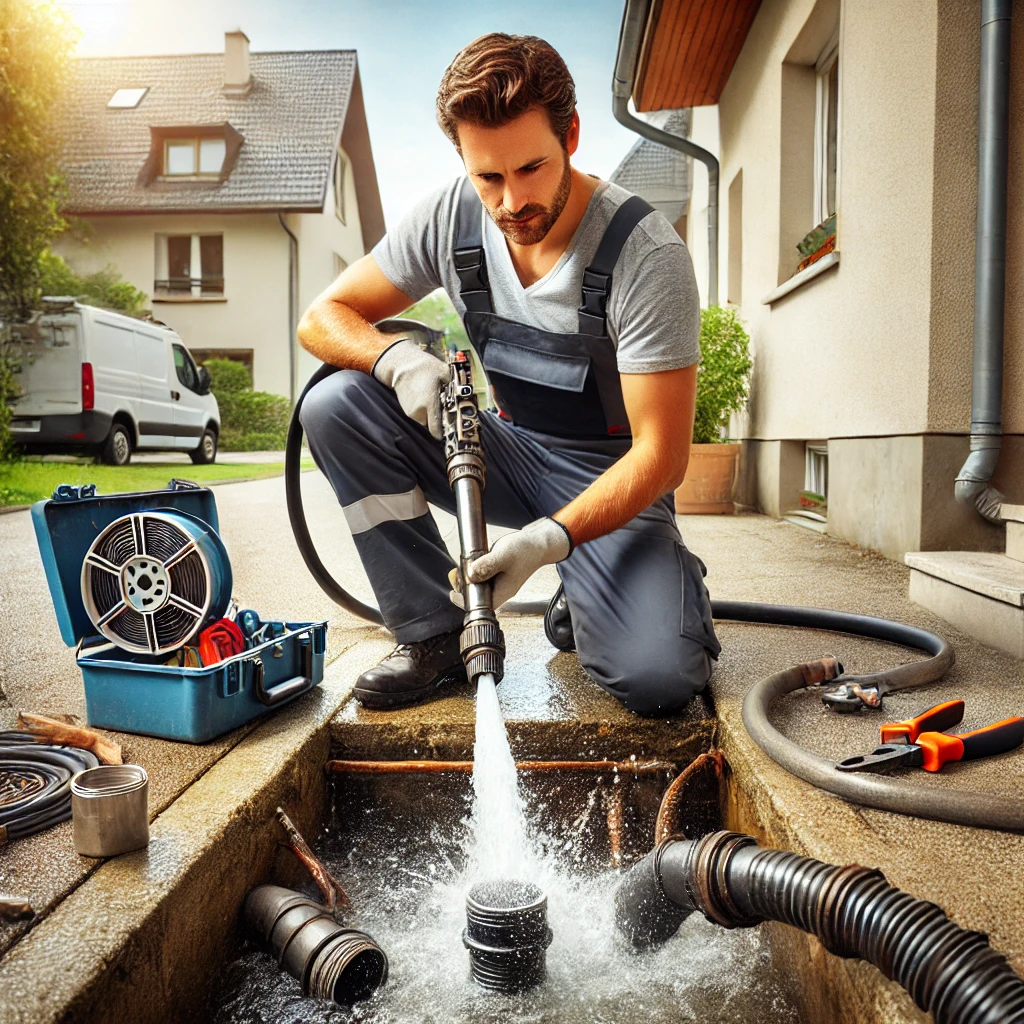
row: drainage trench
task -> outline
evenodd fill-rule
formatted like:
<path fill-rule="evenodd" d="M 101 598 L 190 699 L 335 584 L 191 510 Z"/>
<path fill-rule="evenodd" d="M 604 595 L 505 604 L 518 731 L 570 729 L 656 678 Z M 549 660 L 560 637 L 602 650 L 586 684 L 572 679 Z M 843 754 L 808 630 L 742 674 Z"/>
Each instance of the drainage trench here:
<path fill-rule="evenodd" d="M 543 982 L 514 994 L 495 993 L 473 981 L 469 951 L 464 945 L 471 880 L 469 863 L 471 792 L 469 773 L 456 755 L 454 764 L 331 762 L 331 806 L 315 846 L 320 857 L 345 886 L 357 912 L 354 920 L 386 950 L 391 965 L 388 981 L 373 998 L 338 1017 L 338 1006 L 302 1000 L 300 986 L 249 938 L 224 972 L 210 1008 L 211 1019 L 221 1024 L 292 1019 L 299 1010 L 307 1021 L 361 1020 L 399 1024 L 428 1021 L 614 1021 L 620 1024 L 713 1020 L 798 1024 L 801 1020 L 789 973 L 774 968 L 767 930 L 727 932 L 694 916 L 663 949 L 642 957 L 628 956 L 614 929 L 613 894 L 621 873 L 614 866 L 638 859 L 652 845 L 661 797 L 681 766 L 653 758 L 611 758 L 557 765 L 536 761 L 521 762 L 519 776 L 539 869 L 527 882 L 547 898 L 544 922 L 531 940 L 538 957 L 527 965 L 544 973 Z M 702 834 L 720 826 L 718 781 L 711 772 L 686 784 L 687 829 Z M 505 968 L 483 962 L 477 974 Z M 542 928 L 551 927 L 549 947 Z M 476 911 L 477 923 L 488 913 Z"/>

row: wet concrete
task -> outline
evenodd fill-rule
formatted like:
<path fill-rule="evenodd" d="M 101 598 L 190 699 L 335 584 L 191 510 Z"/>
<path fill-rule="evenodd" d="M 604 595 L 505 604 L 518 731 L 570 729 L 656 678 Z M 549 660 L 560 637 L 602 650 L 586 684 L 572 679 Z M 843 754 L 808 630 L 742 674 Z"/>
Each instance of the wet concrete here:
<path fill-rule="evenodd" d="M 602 691 L 583 671 L 575 654 L 556 651 L 547 641 L 537 617 L 504 616 L 502 623 L 507 647 L 506 674 L 498 689 L 514 757 L 521 759 L 599 759 L 658 758 L 686 764 L 709 746 L 715 725 L 711 700 L 704 695 L 692 702 L 684 715 L 676 718 L 644 719 L 627 712 L 617 700 Z M 331 724 L 334 756 L 349 759 L 471 759 L 476 709 L 471 686 L 451 687 L 444 696 L 417 707 L 385 712 L 363 709 L 354 701 L 348 701 Z"/>

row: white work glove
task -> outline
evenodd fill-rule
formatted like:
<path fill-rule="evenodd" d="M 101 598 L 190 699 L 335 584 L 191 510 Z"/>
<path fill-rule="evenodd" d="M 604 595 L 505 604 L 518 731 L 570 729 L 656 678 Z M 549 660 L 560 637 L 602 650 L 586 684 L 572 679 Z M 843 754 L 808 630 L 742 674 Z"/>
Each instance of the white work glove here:
<path fill-rule="evenodd" d="M 521 530 L 501 537 L 493 544 L 489 552 L 474 560 L 468 567 L 469 582 L 477 583 L 493 580 L 493 607 L 497 609 L 516 594 L 531 575 L 542 566 L 559 562 L 569 557 L 573 549 L 570 534 L 564 526 L 549 517 L 544 517 L 529 524 Z M 465 606 L 457 568 L 448 575 L 453 589 L 449 598 L 459 607 Z"/>
<path fill-rule="evenodd" d="M 449 382 L 449 370 L 444 362 L 422 349 L 410 339 L 400 339 L 382 352 L 372 367 L 372 375 L 380 382 L 394 391 L 401 407 L 406 415 L 427 428 L 434 438 L 442 439 L 442 419 L 439 395 Z"/>

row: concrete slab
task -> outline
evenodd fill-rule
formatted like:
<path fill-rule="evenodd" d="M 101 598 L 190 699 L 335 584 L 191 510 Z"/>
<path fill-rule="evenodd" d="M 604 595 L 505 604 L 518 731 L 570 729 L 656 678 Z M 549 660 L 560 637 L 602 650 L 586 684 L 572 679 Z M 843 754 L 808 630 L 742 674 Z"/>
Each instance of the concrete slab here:
<path fill-rule="evenodd" d="M 956 585 L 913 568 L 910 573 L 909 598 L 968 633 L 982 643 L 1017 658 L 1024 658 L 1024 609 Z"/>
<path fill-rule="evenodd" d="M 1003 554 L 971 551 L 929 551 L 925 552 L 907 552 L 904 563 L 912 569 L 981 595 L 1019 608 L 1024 606 L 1024 564 Z"/>
<path fill-rule="evenodd" d="M 68 1020 L 104 1024 L 145 1021 L 155 1024 L 204 1019 L 206 995 L 237 932 L 239 908 L 248 889 L 271 876 L 304 885 L 305 879 L 290 855 L 279 851 L 280 830 L 273 812 L 281 804 L 310 839 L 325 811 L 327 791 L 322 773 L 328 750 L 327 721 L 350 690 L 352 674 L 383 648 L 379 641 L 349 652 L 332 664 L 322 685 L 262 723 L 190 786 L 152 822 L 149 848 L 103 862 L 91 877 L 0 960 L 0 1019 L 7 1024 L 38 1024 Z"/>
<path fill-rule="evenodd" d="M 1024 521 L 1008 520 L 1006 524 L 1006 547 L 1005 552 L 1008 558 L 1024 563 Z"/>
<path fill-rule="evenodd" d="M 596 759 L 661 758 L 685 764 L 710 746 L 715 724 L 713 707 L 708 694 L 694 700 L 681 718 L 644 719 L 627 712 L 618 701 L 600 689 L 582 669 L 575 654 L 556 651 L 545 638 L 539 617 L 506 616 L 502 621 L 507 647 L 506 674 L 498 689 L 514 757 L 521 759 Z M 456 760 L 472 758 L 475 718 L 474 690 L 466 684 L 425 705 L 385 712 L 366 710 L 350 700 L 331 723 L 334 756 L 354 760 L 423 759 Z"/>

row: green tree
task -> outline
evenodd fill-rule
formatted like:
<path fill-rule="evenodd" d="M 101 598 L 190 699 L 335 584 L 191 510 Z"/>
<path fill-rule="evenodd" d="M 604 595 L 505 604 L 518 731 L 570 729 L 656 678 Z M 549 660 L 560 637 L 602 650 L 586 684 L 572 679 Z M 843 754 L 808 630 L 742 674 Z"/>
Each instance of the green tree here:
<path fill-rule="evenodd" d="M 40 290 L 43 295 L 72 296 L 82 302 L 135 316 L 144 312 L 148 296 L 123 279 L 113 265 L 84 277 L 80 276 L 58 255 L 47 250 L 40 256 Z"/>
<path fill-rule="evenodd" d="M 6 345 L 4 325 L 27 315 L 40 295 L 41 255 L 66 226 L 59 210 L 64 193 L 58 162 L 59 146 L 53 118 L 67 83 L 71 53 L 78 35 L 68 15 L 54 3 L 43 0 L 0 0 L 0 458 L 9 458 L 13 451 L 10 431 L 11 403 L 18 393 L 12 359 Z"/>
<path fill-rule="evenodd" d="M 57 5 L 46 0 L 1 0 L 0 5 L 0 320 L 23 317 L 33 308 L 40 293 L 41 255 L 66 226 L 60 212 L 64 189 L 58 163 L 59 146 L 54 117 L 67 85 L 71 53 L 78 35 L 68 15 Z"/>
<path fill-rule="evenodd" d="M 716 307 L 702 309 L 700 335 L 701 357 L 698 367 L 695 421 L 693 432 L 693 443 L 714 443 L 721 440 L 721 430 L 726 425 L 728 415 L 743 408 L 747 399 L 749 375 L 752 365 L 749 353 L 749 337 L 733 307 Z"/>

